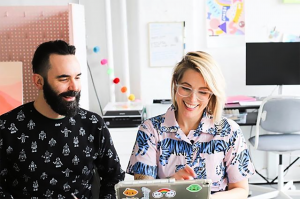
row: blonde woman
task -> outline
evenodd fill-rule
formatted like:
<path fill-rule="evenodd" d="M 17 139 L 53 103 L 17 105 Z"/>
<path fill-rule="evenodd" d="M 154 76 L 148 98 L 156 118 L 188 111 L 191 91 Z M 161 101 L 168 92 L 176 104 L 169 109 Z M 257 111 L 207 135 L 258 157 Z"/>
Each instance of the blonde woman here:
<path fill-rule="evenodd" d="M 173 103 L 166 113 L 146 120 L 139 128 L 136 140 L 126 173 L 133 174 L 135 179 L 146 179 L 167 178 L 171 177 L 177 180 L 200 179 L 212 179 L 211 198 L 215 199 L 222 198 L 238 199 L 247 198 L 248 194 L 248 178 L 253 175 L 255 170 L 251 161 L 245 140 L 238 124 L 232 120 L 222 117 L 222 113 L 225 102 L 224 79 L 221 70 L 211 56 L 204 52 L 199 51 L 197 52 L 189 52 L 184 57 L 176 66 L 174 70 L 171 85 L 172 101 Z"/>

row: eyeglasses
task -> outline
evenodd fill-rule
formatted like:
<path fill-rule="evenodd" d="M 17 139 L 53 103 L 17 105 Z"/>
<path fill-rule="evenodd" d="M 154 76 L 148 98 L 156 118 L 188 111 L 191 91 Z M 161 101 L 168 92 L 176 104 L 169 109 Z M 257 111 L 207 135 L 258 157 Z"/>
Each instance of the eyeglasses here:
<path fill-rule="evenodd" d="M 176 83 L 177 88 L 177 92 L 180 96 L 184 97 L 188 97 L 193 93 L 195 93 L 197 99 L 201 101 L 206 101 L 210 99 L 210 98 L 213 94 L 212 92 L 203 90 L 195 90 L 189 87 L 183 85 L 177 84 Z"/>

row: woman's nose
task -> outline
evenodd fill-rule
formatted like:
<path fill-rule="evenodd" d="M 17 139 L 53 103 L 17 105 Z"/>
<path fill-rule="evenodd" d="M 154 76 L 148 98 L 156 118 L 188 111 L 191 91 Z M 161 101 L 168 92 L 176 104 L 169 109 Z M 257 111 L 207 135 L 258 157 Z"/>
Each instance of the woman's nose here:
<path fill-rule="evenodd" d="M 194 103 L 194 101 L 198 101 L 197 95 L 196 92 L 193 91 L 190 96 L 191 99 Z"/>

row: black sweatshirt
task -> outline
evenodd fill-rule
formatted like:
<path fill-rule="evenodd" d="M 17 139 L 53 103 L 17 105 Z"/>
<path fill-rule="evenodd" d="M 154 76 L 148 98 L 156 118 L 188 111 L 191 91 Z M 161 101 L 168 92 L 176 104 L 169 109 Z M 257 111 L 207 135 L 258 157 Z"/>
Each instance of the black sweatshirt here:
<path fill-rule="evenodd" d="M 69 198 L 73 198 L 72 193 L 79 199 L 91 199 L 91 186 L 94 175 L 94 168 L 97 168 L 100 178 L 100 198 L 115 198 L 115 194 L 114 185 L 120 181 L 124 180 L 125 173 L 121 168 L 119 159 L 113 144 L 110 134 L 101 117 L 94 113 L 81 109 L 77 115 L 73 117 L 66 117 L 62 119 L 50 119 L 40 114 L 34 107 L 32 101 L 0 116 L 0 198 L 28 198 L 32 199 L 51 198 L 65 199 Z"/>

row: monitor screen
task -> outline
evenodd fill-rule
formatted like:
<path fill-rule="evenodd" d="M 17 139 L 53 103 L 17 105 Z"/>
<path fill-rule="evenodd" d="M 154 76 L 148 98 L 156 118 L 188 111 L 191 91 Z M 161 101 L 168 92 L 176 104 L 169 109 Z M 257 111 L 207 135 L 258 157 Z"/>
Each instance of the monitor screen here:
<path fill-rule="evenodd" d="M 282 42 L 272 43 L 246 43 L 246 85 L 300 85 L 300 42 L 294 42 L 284 43 Z"/>

